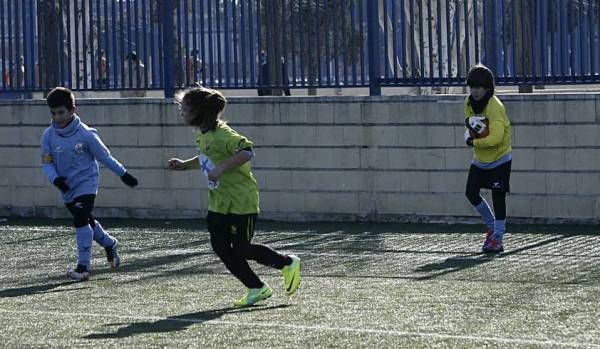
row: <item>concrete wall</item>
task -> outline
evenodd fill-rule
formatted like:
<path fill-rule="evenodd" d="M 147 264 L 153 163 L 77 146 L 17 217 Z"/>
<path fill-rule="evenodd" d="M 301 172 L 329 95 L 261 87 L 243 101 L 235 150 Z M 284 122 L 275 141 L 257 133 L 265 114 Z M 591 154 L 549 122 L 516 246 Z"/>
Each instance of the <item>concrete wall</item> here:
<path fill-rule="evenodd" d="M 474 218 L 475 214 L 463 194 L 472 150 L 463 145 L 462 96 L 385 96 L 379 98 L 353 97 L 231 98 L 226 114 L 230 124 L 255 142 L 255 174 L 260 184 L 263 218 L 298 220 L 309 219 L 329 220 L 460 221 Z M 532 221 L 565 220 L 597 222 L 600 215 L 600 94 L 579 94 L 575 95 L 508 95 L 502 97 L 513 122 L 513 170 L 508 208 L 509 217 Z M 181 125 L 175 105 L 161 99 L 129 100 L 96 100 L 79 100 L 79 111 L 84 121 L 98 129 L 102 138 L 112 151 L 142 182 L 136 190 L 124 186 L 116 176 L 103 169 L 96 213 L 101 216 L 136 217 L 197 217 L 205 214 L 207 193 L 205 181 L 198 172 L 169 173 L 162 166 L 171 156 L 190 157 L 195 155 L 193 130 Z M 66 216 L 58 191 L 45 180 L 39 165 L 39 137 L 50 119 L 44 101 L 0 102 L 0 215 L 51 216 Z"/>

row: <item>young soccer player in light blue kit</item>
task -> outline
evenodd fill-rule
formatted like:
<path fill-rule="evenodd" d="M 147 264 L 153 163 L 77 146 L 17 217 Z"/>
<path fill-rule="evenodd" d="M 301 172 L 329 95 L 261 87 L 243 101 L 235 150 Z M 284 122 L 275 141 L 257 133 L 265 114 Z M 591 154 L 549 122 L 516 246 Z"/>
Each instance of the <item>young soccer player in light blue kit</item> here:
<path fill-rule="evenodd" d="M 106 232 L 92 214 L 95 198 L 98 191 L 99 175 L 98 160 L 120 177 L 124 183 L 131 187 L 135 187 L 138 183 L 137 179 L 127 172 L 124 166 L 113 157 L 98 135 L 96 130 L 85 125 L 75 112 L 76 108 L 74 95 L 69 89 L 58 87 L 50 92 L 47 97 L 47 102 L 52 115 L 52 123 L 44 132 L 41 138 L 41 147 L 43 170 L 49 181 L 57 187 L 62 193 L 65 204 L 73 216 L 75 225 L 78 256 L 77 267 L 68 270 L 67 275 L 72 278 L 79 281 L 89 279 L 91 270 L 92 240 L 96 242 L 105 248 L 107 258 L 112 268 L 117 268 L 121 261 L 117 250 L 118 241 Z"/>

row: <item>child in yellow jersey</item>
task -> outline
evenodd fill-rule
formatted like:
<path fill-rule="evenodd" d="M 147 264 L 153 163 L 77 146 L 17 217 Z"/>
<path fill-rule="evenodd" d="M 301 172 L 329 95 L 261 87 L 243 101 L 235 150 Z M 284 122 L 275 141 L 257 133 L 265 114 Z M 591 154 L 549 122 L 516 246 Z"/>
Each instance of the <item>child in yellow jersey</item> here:
<path fill-rule="evenodd" d="M 196 141 L 200 155 L 187 160 L 173 158 L 168 161 L 168 169 L 173 170 L 184 170 L 199 169 L 207 179 L 209 188 L 207 221 L 212 248 L 230 272 L 248 288 L 246 295 L 233 304 L 237 306 L 249 306 L 272 296 L 272 289 L 258 277 L 250 267 L 247 260 L 254 260 L 261 264 L 281 270 L 284 277 L 284 287 L 287 294 L 291 295 L 295 293 L 300 283 L 300 259 L 293 255 L 283 255 L 264 245 L 252 243 L 257 216 L 259 212 L 259 196 L 257 183 L 251 171 L 250 161 L 254 155 L 252 142 L 228 126 L 221 118 L 227 102 L 224 96 L 218 91 L 202 87 L 194 87 L 177 95 L 176 99 L 179 104 L 181 114 L 186 124 L 199 130 Z"/>
<path fill-rule="evenodd" d="M 512 157 L 511 138 L 511 124 L 504 107 L 499 98 L 494 95 L 494 77 L 491 71 L 485 66 L 479 64 L 472 67 L 468 72 L 467 83 L 470 89 L 470 94 L 466 99 L 464 105 L 464 111 L 467 128 L 465 135 L 466 144 L 473 148 L 473 155 L 466 186 L 466 195 L 471 204 L 477 209 L 487 227 L 485 240 L 482 249 L 486 253 L 498 253 L 503 251 L 503 238 L 506 228 L 506 193 L 510 192 L 510 178 Z M 480 194 L 480 188 L 491 189 L 494 212 L 493 214 L 488 204 Z M 470 121 L 472 117 L 486 119 L 486 123 L 474 126 Z"/>

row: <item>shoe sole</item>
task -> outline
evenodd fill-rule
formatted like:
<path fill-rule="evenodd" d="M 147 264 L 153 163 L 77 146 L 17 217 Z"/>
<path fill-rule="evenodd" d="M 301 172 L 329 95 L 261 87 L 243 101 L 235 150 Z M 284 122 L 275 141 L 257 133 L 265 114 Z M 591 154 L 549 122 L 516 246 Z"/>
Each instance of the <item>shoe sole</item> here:
<path fill-rule="evenodd" d="M 482 249 L 482 252 L 488 254 L 496 254 L 504 252 L 504 249 L 503 248 L 496 250 L 492 250 Z"/>

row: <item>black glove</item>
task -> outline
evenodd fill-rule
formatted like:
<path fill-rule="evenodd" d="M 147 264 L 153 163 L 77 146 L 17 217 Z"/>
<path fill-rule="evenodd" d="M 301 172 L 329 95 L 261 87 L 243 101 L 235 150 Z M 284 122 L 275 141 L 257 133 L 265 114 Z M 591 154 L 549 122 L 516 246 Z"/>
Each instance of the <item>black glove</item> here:
<path fill-rule="evenodd" d="M 469 122 L 469 118 L 467 116 L 465 119 L 465 124 L 466 128 L 472 131 L 474 131 L 471 127 L 471 126 Z"/>
<path fill-rule="evenodd" d="M 62 192 L 66 192 L 70 190 L 70 188 L 66 183 L 66 179 L 68 178 L 64 177 L 60 176 L 61 177 L 57 177 L 53 182 L 54 185 Z"/>
<path fill-rule="evenodd" d="M 473 147 L 473 139 L 471 131 L 468 129 L 466 129 L 464 135 L 464 139 L 466 143 L 467 146 Z"/>
<path fill-rule="evenodd" d="M 134 187 L 138 185 L 138 180 L 133 176 L 127 172 L 125 174 L 121 176 L 121 180 L 127 185 L 131 187 Z"/>

